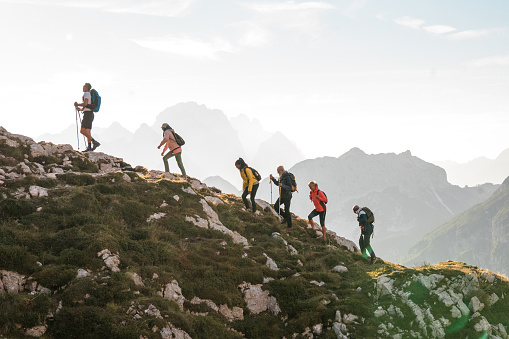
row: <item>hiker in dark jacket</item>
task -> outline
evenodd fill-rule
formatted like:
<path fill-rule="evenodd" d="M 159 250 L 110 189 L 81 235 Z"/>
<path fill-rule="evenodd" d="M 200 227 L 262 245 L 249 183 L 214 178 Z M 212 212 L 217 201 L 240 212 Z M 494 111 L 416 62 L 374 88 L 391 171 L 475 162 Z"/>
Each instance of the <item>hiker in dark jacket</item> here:
<path fill-rule="evenodd" d="M 270 173 L 270 178 L 274 184 L 280 188 L 280 195 L 276 201 L 274 205 L 274 209 L 279 215 L 283 216 L 282 224 L 287 223 L 287 231 L 290 231 L 292 227 L 292 221 L 291 217 L 290 208 L 292 196 L 292 183 L 291 174 L 285 170 L 283 166 L 280 166 L 276 169 L 279 175 L 279 179 L 275 179 Z M 285 210 L 281 209 L 281 205 L 284 205 L 284 209 Z"/>
<path fill-rule="evenodd" d="M 316 181 L 310 181 L 308 185 L 310 189 L 310 193 L 309 198 L 313 203 L 315 208 L 308 216 L 308 222 L 312 229 L 315 230 L 315 224 L 312 219 L 317 216 L 319 216 L 320 226 L 322 227 L 323 239 L 326 240 L 326 229 L 325 224 L 326 208 L 327 198 L 324 193 L 324 192 L 318 189 L 318 185 Z"/>
<path fill-rule="evenodd" d="M 239 158 L 235 163 L 236 168 L 239 169 L 240 174 L 243 180 L 243 190 L 242 199 L 248 212 L 250 208 L 249 202 L 247 199 L 247 195 L 250 195 L 250 197 L 252 208 L 251 212 L 254 216 L 256 209 L 255 197 L 259 186 L 259 182 L 256 178 L 252 170 L 248 166 L 242 158 Z"/>
<path fill-rule="evenodd" d="M 373 232 L 374 228 L 373 224 L 368 222 L 368 216 L 364 210 L 357 205 L 353 205 L 353 212 L 357 214 L 357 220 L 361 229 L 361 234 L 359 240 L 359 244 L 361 252 L 364 258 L 368 257 L 369 254 L 371 258 L 371 264 L 374 264 L 377 260 L 376 256 L 370 244 L 370 239 Z"/>

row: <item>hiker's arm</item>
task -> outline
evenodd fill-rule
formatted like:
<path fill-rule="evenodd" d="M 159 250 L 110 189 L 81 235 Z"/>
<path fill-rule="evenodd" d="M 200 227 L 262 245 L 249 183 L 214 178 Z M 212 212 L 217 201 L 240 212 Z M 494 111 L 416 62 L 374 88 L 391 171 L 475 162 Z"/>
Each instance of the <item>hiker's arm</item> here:
<path fill-rule="evenodd" d="M 169 139 L 164 138 L 163 139 L 157 148 L 159 149 L 159 148 L 165 144 L 168 140 Z"/>
<path fill-rule="evenodd" d="M 358 218 L 359 224 L 359 226 L 367 226 L 368 222 L 367 224 L 367 214 L 363 213 L 364 214 L 360 214 Z"/>
<path fill-rule="evenodd" d="M 88 104 L 88 98 L 86 98 L 83 103 L 78 103 L 76 102 L 74 103 L 75 107 L 86 107 Z"/>
<path fill-rule="evenodd" d="M 275 185 L 279 185 L 279 181 L 273 177 L 271 177 L 271 179 Z"/>

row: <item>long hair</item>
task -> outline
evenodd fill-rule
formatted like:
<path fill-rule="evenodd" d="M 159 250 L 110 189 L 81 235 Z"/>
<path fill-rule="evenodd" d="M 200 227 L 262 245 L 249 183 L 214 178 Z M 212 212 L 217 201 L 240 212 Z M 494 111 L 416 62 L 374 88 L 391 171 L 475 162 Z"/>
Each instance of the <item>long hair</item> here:
<path fill-rule="evenodd" d="M 239 159 L 235 161 L 235 166 L 240 166 L 240 168 L 248 167 L 247 166 L 247 165 L 243 159 L 241 158 L 239 158 Z"/>

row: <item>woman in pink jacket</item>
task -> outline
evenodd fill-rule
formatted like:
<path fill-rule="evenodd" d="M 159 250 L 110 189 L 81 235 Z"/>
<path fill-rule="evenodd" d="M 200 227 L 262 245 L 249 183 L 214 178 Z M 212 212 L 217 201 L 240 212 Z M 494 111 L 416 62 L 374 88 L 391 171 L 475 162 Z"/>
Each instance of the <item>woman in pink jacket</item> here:
<path fill-rule="evenodd" d="M 326 229 L 325 224 L 326 208 L 326 204 L 328 200 L 324 192 L 318 189 L 318 185 L 316 181 L 310 181 L 308 185 L 311 191 L 309 197 L 312 202 L 313 202 L 315 209 L 309 214 L 308 218 L 308 222 L 312 229 L 315 230 L 314 223 L 312 219 L 316 216 L 319 216 L 320 224 L 322 230 L 324 241 L 326 238 Z"/>
<path fill-rule="evenodd" d="M 161 156 L 163 156 L 163 160 L 165 168 L 165 172 L 169 172 L 168 158 L 175 156 L 178 165 L 181 171 L 183 177 L 187 180 L 187 177 L 185 169 L 183 165 L 181 156 L 182 150 L 181 146 L 178 145 L 175 139 L 174 131 L 167 123 L 163 123 L 161 127 L 163 131 L 163 139 L 160 144 L 157 148 L 160 149 L 160 147 L 164 145 L 163 152 L 162 150 Z M 165 155 L 164 154 L 167 149 L 171 150 Z"/>

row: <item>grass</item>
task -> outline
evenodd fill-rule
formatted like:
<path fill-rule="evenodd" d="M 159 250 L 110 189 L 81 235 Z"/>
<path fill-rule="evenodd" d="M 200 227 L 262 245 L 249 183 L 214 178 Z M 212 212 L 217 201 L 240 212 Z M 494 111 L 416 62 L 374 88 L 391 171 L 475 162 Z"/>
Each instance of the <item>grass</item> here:
<path fill-rule="evenodd" d="M 388 298 L 373 300 L 374 282 L 384 273 L 397 280 L 394 286 L 401 289 L 414 273 L 438 273 L 450 278 L 470 272 L 477 272 L 476 268 L 456 263 L 427 264 L 411 269 L 381 261 L 372 267 L 360 256 L 312 236 L 306 228 L 306 220 L 296 219 L 292 234 L 286 234 L 276 218 L 266 211 L 262 217 L 253 217 L 242 209 L 241 199 L 230 195 L 221 195 L 225 203 L 212 207 L 226 227 L 243 235 L 250 243 L 249 249 L 234 243 L 230 237 L 218 231 L 200 228 L 185 220 L 186 215 L 207 218 L 200 202 L 204 194 L 212 195 L 213 191 L 203 191 L 198 195 L 190 195 L 181 190 L 189 184 L 159 179 L 143 179 L 130 172 L 131 183 L 124 182 L 122 173 L 110 174 L 95 178 L 88 174 L 67 173 L 45 181 L 32 177 L 9 183 L 6 193 L 34 184 L 49 188 L 49 197 L 26 200 L 9 197 L 0 201 L 0 269 L 12 270 L 30 276 L 41 285 L 56 292 L 50 295 L 0 295 L 0 335 L 11 337 L 24 336 L 18 324 L 25 328 L 44 322 L 46 314 L 54 311 L 61 300 L 64 307 L 48 325 L 47 337 L 75 337 L 85 333 L 93 337 L 124 338 L 155 337 L 154 326 L 160 329 L 169 321 L 196 338 L 241 338 L 239 332 L 250 338 L 271 338 L 290 337 L 320 323 L 329 329 L 317 338 L 336 337 L 330 329 L 338 309 L 343 314 L 353 313 L 364 320 L 348 327 L 352 338 L 375 338 L 380 320 L 372 315 L 378 306 L 387 307 L 395 301 Z M 275 279 L 262 285 L 277 301 L 282 313 L 276 316 L 269 313 L 250 314 L 238 286 L 243 283 L 260 284 L 268 277 Z M 195 296 L 211 300 L 218 305 L 243 308 L 245 320 L 230 323 L 220 314 L 203 305 L 193 305 L 188 302 Z M 177 304 L 158 296 L 163 287 L 176 278 L 187 301 L 183 307 L 194 312 L 210 312 L 207 317 L 181 312 Z M 414 302 L 436 308 L 436 298 L 427 294 L 420 283 L 410 283 L 407 287 Z M 508 293 L 508 282 L 498 277 L 493 284 L 482 282 L 483 291 L 478 297 L 485 303 L 490 293 Z M 119 255 L 121 272 L 109 272 L 97 253 L 106 248 Z M 482 313 L 492 321 L 504 322 L 500 310 L 509 306 L 502 298 L 494 306 L 493 311 Z M 163 319 L 150 317 L 143 313 L 150 303 L 158 308 Z M 145 287 L 137 286 L 126 272 L 136 272 L 143 279 Z M 136 320 L 125 312 L 132 307 L 139 309 L 142 319 Z M 276 261 L 279 269 L 275 272 L 266 266 L 267 259 L 264 254 Z M 79 268 L 91 270 L 90 277 L 75 279 Z M 337 265 L 347 265 L 349 272 L 339 274 L 331 271 Z M 162 218 L 148 223 L 147 217 L 160 212 L 167 214 Z M 396 324 L 403 329 L 415 329 L 407 319 Z M 281 238 L 297 249 L 298 255 L 291 255 Z M 411 314 L 407 306 L 397 304 L 407 314 Z M 471 333 L 471 325 L 457 333 Z M 322 287 L 311 284 L 312 280 L 325 283 Z M 272 237 L 274 232 L 280 233 L 282 237 Z"/>

